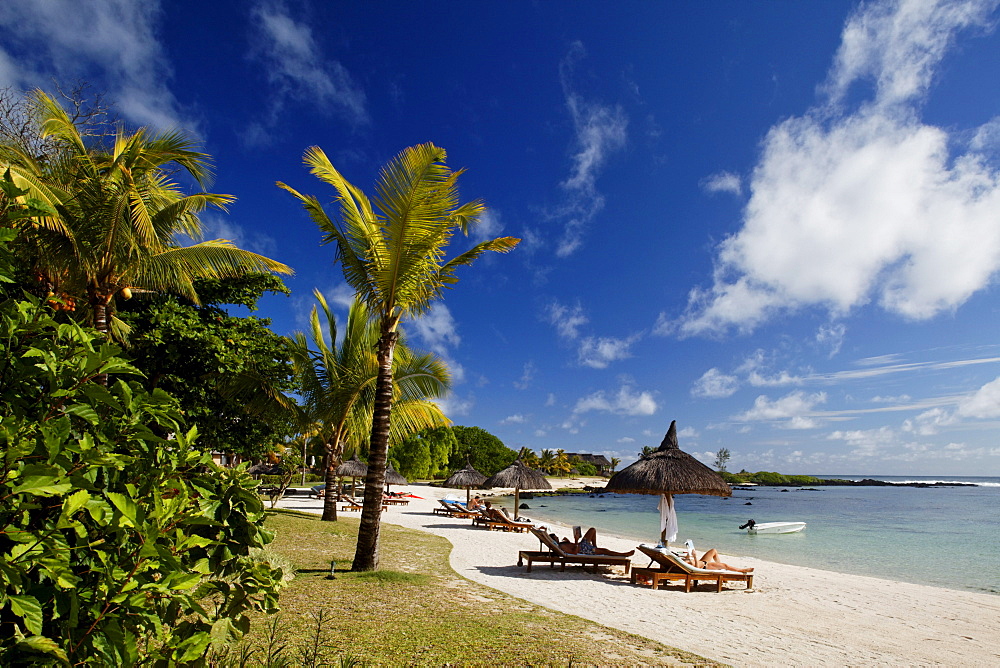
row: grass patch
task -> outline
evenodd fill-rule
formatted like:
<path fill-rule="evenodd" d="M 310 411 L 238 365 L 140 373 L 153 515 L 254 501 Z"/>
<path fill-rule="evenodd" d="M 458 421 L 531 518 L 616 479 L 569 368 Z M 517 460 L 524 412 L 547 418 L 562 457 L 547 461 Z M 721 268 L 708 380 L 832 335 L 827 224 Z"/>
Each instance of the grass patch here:
<path fill-rule="evenodd" d="M 242 647 L 229 648 L 230 658 L 255 648 L 257 659 L 264 659 L 268 647 L 282 646 L 291 661 L 288 665 L 337 665 L 354 660 L 360 665 L 379 666 L 445 665 L 464 666 L 509 665 L 559 666 L 580 665 L 718 665 L 701 657 L 570 615 L 554 612 L 460 577 L 449 566 L 450 543 L 441 537 L 388 524 L 381 525 L 380 571 L 354 574 L 348 570 L 353 558 L 359 519 L 343 518 L 336 522 L 322 522 L 314 515 L 282 511 L 270 513 L 266 524 L 277 536 L 269 548 L 294 563 L 296 577 L 282 593 L 280 618 L 257 617 Z M 336 561 L 335 578 L 329 578 L 331 561 Z M 305 659 L 320 657 L 318 664 Z M 244 665 L 262 665 L 251 661 Z"/>

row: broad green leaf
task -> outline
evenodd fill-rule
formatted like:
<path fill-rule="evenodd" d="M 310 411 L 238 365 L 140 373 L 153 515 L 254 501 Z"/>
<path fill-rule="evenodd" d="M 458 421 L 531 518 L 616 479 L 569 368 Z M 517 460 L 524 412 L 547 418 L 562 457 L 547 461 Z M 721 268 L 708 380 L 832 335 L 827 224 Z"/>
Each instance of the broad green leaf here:
<path fill-rule="evenodd" d="M 62 514 L 66 517 L 70 517 L 79 510 L 86 505 L 91 498 L 91 495 L 85 489 L 81 489 L 66 497 L 63 504 Z"/>
<path fill-rule="evenodd" d="M 36 635 L 41 635 L 42 631 L 42 607 L 38 601 L 34 596 L 26 595 L 9 595 L 8 599 L 10 603 L 11 611 L 16 615 L 22 618 L 28 631 Z"/>
<path fill-rule="evenodd" d="M 89 422 L 90 424 L 95 425 L 100 421 L 99 413 L 90 406 L 85 404 L 74 404 L 69 406 L 65 409 L 67 413 L 77 416 Z"/>
<path fill-rule="evenodd" d="M 19 640 L 16 646 L 23 652 L 38 652 L 50 655 L 65 663 L 69 663 L 68 658 L 64 650 L 53 640 L 47 637 L 39 635 L 35 635 Z"/>
<path fill-rule="evenodd" d="M 128 520 L 130 526 L 136 526 L 139 522 L 138 518 L 139 510 L 137 506 L 133 500 L 119 493 L 109 491 L 106 495 L 108 499 L 121 513 L 124 518 Z"/>
<path fill-rule="evenodd" d="M 12 490 L 12 494 L 32 494 L 38 496 L 49 497 L 64 494 L 72 489 L 72 485 L 68 481 L 59 482 L 58 476 L 33 476 L 31 477 L 22 479 L 21 484 L 16 487 Z"/>

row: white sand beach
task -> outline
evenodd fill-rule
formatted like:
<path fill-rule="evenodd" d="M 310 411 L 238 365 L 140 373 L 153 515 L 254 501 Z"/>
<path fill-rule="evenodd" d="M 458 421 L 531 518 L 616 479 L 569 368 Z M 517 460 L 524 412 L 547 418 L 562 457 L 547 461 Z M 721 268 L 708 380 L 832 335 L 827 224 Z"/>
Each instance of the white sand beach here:
<path fill-rule="evenodd" d="M 487 530 L 433 512 L 439 498 L 457 491 L 414 485 L 392 489 L 425 497 L 406 506 L 391 506 L 383 515 L 383 521 L 440 535 L 452 542 L 451 565 L 459 575 L 550 609 L 575 615 L 736 666 L 920 666 L 927 665 L 1000 666 L 1000 597 L 858 576 L 722 555 L 729 564 L 755 567 L 754 589 L 747 591 L 742 583 L 730 583 L 721 594 L 706 583 L 687 593 L 674 584 L 655 590 L 630 584 L 620 569 L 596 575 L 573 567 L 564 572 L 537 563 L 531 574 L 516 566 L 518 549 L 539 549 L 538 540 L 531 535 Z M 320 513 L 322 502 L 291 496 L 280 503 L 284 507 Z M 598 545 L 620 551 L 635 549 L 635 541 L 600 534 Z M 551 532 L 571 536 L 570 528 L 549 526 Z M 638 552 L 633 564 L 645 566 L 647 560 Z"/>

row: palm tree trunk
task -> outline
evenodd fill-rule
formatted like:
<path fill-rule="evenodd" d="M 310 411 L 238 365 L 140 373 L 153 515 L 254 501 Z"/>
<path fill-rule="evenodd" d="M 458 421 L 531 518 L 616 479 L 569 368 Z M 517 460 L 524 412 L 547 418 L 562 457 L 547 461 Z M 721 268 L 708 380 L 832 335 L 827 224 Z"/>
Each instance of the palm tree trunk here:
<path fill-rule="evenodd" d="M 97 297 L 92 296 L 90 300 L 94 316 L 94 328 L 107 338 L 109 331 L 109 327 L 107 315 L 108 313 L 108 306 L 106 301 L 98 295 Z M 108 386 L 108 373 L 101 373 L 94 377 L 94 381 L 100 385 Z"/>
<path fill-rule="evenodd" d="M 336 474 L 336 470 L 340 463 L 339 448 L 337 443 L 327 442 L 325 448 L 325 488 L 323 508 L 322 521 L 337 521 L 337 508 L 336 504 L 340 490 Z"/>
<path fill-rule="evenodd" d="M 377 354 L 379 367 L 376 388 L 364 499 L 355 556 L 352 571 L 370 571 L 378 568 L 379 556 L 380 519 L 386 467 L 393 389 L 393 353 L 399 334 L 394 331 L 383 332 L 379 341 Z"/>

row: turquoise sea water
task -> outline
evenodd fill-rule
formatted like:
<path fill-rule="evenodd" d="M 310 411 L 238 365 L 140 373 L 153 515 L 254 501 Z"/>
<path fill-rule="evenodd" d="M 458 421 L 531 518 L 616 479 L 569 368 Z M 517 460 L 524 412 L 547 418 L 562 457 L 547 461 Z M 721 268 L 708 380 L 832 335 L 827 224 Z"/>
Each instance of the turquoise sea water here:
<path fill-rule="evenodd" d="M 768 487 L 734 491 L 730 499 L 696 495 L 675 496 L 679 525 L 678 543 L 690 538 L 700 550 L 715 547 L 727 555 L 755 557 L 775 562 L 950 588 L 1000 594 L 1000 478 L 970 477 L 926 478 L 914 477 L 864 476 L 891 482 L 973 482 L 977 487 L 817 487 L 812 489 Z M 531 508 L 520 513 L 536 520 L 595 527 L 601 532 L 632 538 L 639 542 L 655 542 L 659 537 L 657 496 L 607 494 L 534 498 L 521 501 Z M 751 518 L 759 523 L 774 521 L 806 521 L 806 530 L 792 535 L 749 535 L 737 528 Z M 831 478 L 855 479 L 859 476 L 837 476 Z"/>

